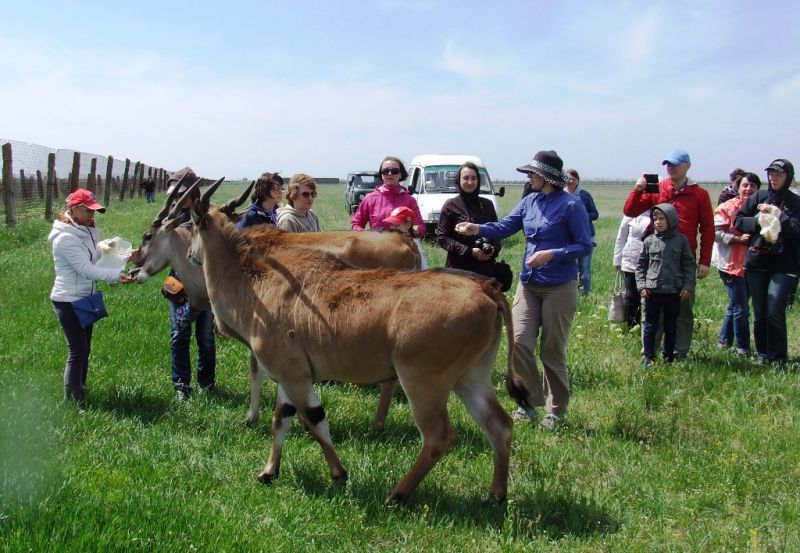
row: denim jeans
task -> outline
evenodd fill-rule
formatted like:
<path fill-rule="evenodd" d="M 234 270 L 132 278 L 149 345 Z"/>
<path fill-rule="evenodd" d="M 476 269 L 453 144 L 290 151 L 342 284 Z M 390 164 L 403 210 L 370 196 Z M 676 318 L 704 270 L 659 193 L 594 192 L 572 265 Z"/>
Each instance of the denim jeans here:
<path fill-rule="evenodd" d="M 669 361 L 674 360 L 678 318 L 681 307 L 681 301 L 678 293 L 660 294 L 651 292 L 650 297 L 644 300 L 644 314 L 643 339 L 644 357 L 651 360 L 655 358 L 656 334 L 659 327 L 659 322 L 663 313 L 663 359 Z"/>
<path fill-rule="evenodd" d="M 173 386 L 188 393 L 190 389 L 191 381 L 190 346 L 193 321 L 195 325 L 195 337 L 198 349 L 197 374 L 199 388 L 209 388 L 215 384 L 215 369 L 216 365 L 215 350 L 214 322 L 213 313 L 210 309 L 201 311 L 189 309 L 187 314 L 184 309 L 168 301 L 170 313 L 171 337 L 170 343 L 172 367 L 172 378 Z"/>
<path fill-rule="evenodd" d="M 763 355 L 770 361 L 785 361 L 788 357 L 787 331 L 785 314 L 789 295 L 794 291 L 796 276 L 784 273 L 772 273 L 749 269 L 745 276 L 752 300 L 754 318 L 753 331 L 756 350 L 759 355 Z"/>
<path fill-rule="evenodd" d="M 154 203 L 155 201 L 155 190 L 151 191 L 145 191 L 145 196 L 148 204 L 149 203 Z"/>
<path fill-rule="evenodd" d="M 579 285 L 584 296 L 589 295 L 591 288 L 592 255 L 592 250 L 590 253 L 583 257 L 577 259 L 579 275 Z"/>
<path fill-rule="evenodd" d="M 738 277 L 719 270 L 720 277 L 724 285 L 729 298 L 729 302 L 726 313 L 723 319 L 718 341 L 722 346 L 729 347 L 733 346 L 735 341 L 735 346 L 739 352 L 750 352 L 749 325 L 749 297 L 746 277 Z"/>
<path fill-rule="evenodd" d="M 65 366 L 63 379 L 66 399 L 82 402 L 84 398 L 88 371 L 88 365 L 91 347 L 93 325 L 86 329 L 82 329 L 70 302 L 64 302 L 52 301 L 55 312 L 66 338 L 68 346 L 68 354 Z"/>

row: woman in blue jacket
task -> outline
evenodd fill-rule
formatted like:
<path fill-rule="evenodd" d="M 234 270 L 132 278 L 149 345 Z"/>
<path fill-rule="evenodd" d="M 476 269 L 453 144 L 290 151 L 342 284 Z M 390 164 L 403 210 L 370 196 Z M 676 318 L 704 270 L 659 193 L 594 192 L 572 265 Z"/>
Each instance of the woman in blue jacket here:
<path fill-rule="evenodd" d="M 504 239 L 522 230 L 526 239 L 522 270 L 513 304 L 513 316 L 516 368 L 531 392 L 534 405 L 546 406 L 547 414 L 541 424 L 542 429 L 554 430 L 559 420 L 566 412 L 570 396 L 566 359 L 567 339 L 577 305 L 577 260 L 591 252 L 592 244 L 589 218 L 581 200 L 565 191 L 566 178 L 562 170 L 564 161 L 553 151 L 539 151 L 530 162 L 516 169 L 529 176 L 533 192 L 527 196 L 501 221 L 487 224 L 459 223 L 455 231 L 467 235 L 478 235 L 493 239 Z M 537 421 L 538 413 L 534 409 L 516 411 L 515 419 Z M 544 379 L 539 374 L 534 354 L 537 339 L 541 334 L 540 355 L 544 370 Z"/>

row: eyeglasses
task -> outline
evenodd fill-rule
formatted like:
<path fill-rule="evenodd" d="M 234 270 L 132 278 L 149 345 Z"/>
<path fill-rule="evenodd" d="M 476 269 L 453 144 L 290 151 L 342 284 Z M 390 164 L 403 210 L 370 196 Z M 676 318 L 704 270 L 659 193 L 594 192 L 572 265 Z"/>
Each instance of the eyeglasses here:
<path fill-rule="evenodd" d="M 381 174 L 384 175 L 392 174 L 393 175 L 397 175 L 401 173 L 401 170 L 398 168 L 386 168 L 381 170 Z"/>
<path fill-rule="evenodd" d="M 317 192 L 313 191 L 314 192 L 305 191 L 300 194 L 300 195 L 305 198 L 307 199 L 310 198 L 316 198 L 317 196 Z"/>

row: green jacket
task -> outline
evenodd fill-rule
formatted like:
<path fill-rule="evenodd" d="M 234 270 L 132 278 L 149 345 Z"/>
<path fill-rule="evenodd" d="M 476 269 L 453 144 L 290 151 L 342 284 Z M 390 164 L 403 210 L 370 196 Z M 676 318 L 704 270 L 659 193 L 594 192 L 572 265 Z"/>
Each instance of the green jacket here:
<path fill-rule="evenodd" d="M 678 293 L 683 290 L 694 292 L 695 282 L 696 263 L 687 238 L 678 231 L 678 217 L 674 207 L 668 203 L 661 203 L 652 209 L 662 211 L 665 215 L 669 224 L 667 231 L 650 235 L 644 240 L 643 249 L 639 257 L 636 270 L 636 284 L 639 291 L 647 289 L 654 293 Z"/>

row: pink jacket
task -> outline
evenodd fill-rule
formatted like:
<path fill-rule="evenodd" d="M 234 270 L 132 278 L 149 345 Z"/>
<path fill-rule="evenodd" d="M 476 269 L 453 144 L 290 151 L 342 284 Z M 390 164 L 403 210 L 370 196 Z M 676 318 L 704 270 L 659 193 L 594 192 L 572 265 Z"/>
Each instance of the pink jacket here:
<path fill-rule="evenodd" d="M 383 184 L 364 197 L 353 216 L 351 229 L 356 230 L 365 230 L 367 223 L 371 229 L 383 229 L 392 227 L 389 223 L 384 223 L 384 219 L 390 215 L 392 210 L 397 207 L 408 207 L 414 212 L 414 224 L 422 233 L 426 227 L 421 216 L 417 202 L 404 187 L 400 186 L 390 188 Z"/>
<path fill-rule="evenodd" d="M 737 214 L 744 202 L 742 198 L 736 197 L 723 203 L 717 207 L 714 214 L 715 234 L 715 241 L 713 248 L 711 262 L 713 266 L 726 273 L 739 277 L 743 277 L 745 272 L 744 266 L 747 243 L 732 242 L 734 238 L 740 237 L 742 233 L 733 226 Z"/>

